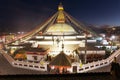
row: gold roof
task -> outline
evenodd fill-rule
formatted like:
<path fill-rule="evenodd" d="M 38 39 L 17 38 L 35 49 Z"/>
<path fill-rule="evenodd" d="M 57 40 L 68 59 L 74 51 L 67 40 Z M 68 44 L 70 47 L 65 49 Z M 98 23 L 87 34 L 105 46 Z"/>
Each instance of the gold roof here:
<path fill-rule="evenodd" d="M 57 19 L 57 23 L 65 23 L 65 16 L 63 12 L 64 9 L 61 2 L 58 7 L 58 11 L 59 11 Z"/>
<path fill-rule="evenodd" d="M 58 7 L 59 12 L 60 10 L 64 10 L 62 3 L 60 3 Z"/>

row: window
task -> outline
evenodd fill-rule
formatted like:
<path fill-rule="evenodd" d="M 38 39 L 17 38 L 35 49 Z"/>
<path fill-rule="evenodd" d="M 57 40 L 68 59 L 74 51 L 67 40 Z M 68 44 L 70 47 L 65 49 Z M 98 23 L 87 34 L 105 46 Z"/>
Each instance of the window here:
<path fill-rule="evenodd" d="M 45 67 L 40 67 L 41 69 L 45 69 Z"/>
<path fill-rule="evenodd" d="M 29 65 L 29 67 L 33 67 L 33 65 Z"/>
<path fill-rule="evenodd" d="M 79 71 L 83 70 L 83 68 L 81 69 L 79 69 Z"/>
<path fill-rule="evenodd" d="M 19 64 L 19 66 L 22 66 L 22 64 Z"/>
<path fill-rule="evenodd" d="M 14 63 L 14 65 L 17 65 L 17 63 Z"/>
<path fill-rule="evenodd" d="M 38 66 L 34 66 L 36 68 L 40 68 Z"/>
<path fill-rule="evenodd" d="M 23 65 L 26 66 L 28 65 Z"/>

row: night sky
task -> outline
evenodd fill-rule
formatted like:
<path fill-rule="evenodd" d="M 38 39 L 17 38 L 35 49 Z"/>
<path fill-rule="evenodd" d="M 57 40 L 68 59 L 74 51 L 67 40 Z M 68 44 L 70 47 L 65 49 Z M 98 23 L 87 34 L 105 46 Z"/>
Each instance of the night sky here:
<path fill-rule="evenodd" d="M 120 26 L 120 0 L 0 0 L 0 29 L 1 33 L 3 31 L 28 31 L 34 28 L 42 22 L 49 18 L 51 16 L 56 12 L 57 12 L 57 6 L 61 1 L 65 9 L 65 11 L 74 17 L 78 20 L 88 24 L 91 24 L 99 26 L 106 25 L 116 26 Z"/>

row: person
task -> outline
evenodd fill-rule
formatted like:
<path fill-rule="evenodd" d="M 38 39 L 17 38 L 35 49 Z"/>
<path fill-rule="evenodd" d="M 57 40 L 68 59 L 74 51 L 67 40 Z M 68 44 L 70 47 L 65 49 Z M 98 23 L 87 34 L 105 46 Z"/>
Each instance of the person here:
<path fill-rule="evenodd" d="M 57 75 L 58 74 L 60 73 L 59 68 L 56 69 L 56 70 Z"/>
<path fill-rule="evenodd" d="M 120 79 L 120 67 L 119 62 L 118 64 L 115 56 L 114 59 L 112 63 L 111 64 L 111 74 L 113 78 L 113 80 L 117 80 Z"/>
<path fill-rule="evenodd" d="M 63 75 L 65 72 L 65 68 L 63 68 L 62 71 Z"/>
<path fill-rule="evenodd" d="M 48 64 L 47 67 L 48 72 L 52 71 L 51 70 L 51 68 Z"/>

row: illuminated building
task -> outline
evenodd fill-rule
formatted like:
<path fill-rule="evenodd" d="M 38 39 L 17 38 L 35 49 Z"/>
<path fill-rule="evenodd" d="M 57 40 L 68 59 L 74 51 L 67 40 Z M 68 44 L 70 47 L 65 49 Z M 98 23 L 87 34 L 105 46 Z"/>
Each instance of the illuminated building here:
<path fill-rule="evenodd" d="M 83 24 L 79 22 L 67 13 L 65 12 L 63 7 L 61 3 L 58 7 L 58 11 L 50 18 L 43 24 L 40 25 L 30 32 L 26 34 L 25 34 L 20 38 L 9 44 L 8 43 L 8 48 L 11 50 L 15 49 L 14 50 L 13 54 L 18 50 L 23 49 L 24 51 L 23 55 L 24 54 L 26 54 L 26 60 L 30 61 L 30 60 L 34 61 L 38 61 L 40 62 L 41 58 L 45 62 L 51 63 L 56 57 L 62 53 L 62 54 L 66 54 L 64 55 L 66 59 L 62 59 L 64 60 L 68 60 L 68 61 L 65 62 L 69 62 L 70 59 L 70 64 L 71 66 L 68 67 L 72 67 L 72 63 L 76 62 L 80 63 L 81 61 L 80 54 L 84 54 L 83 58 L 82 63 L 86 63 L 87 61 L 85 59 L 89 53 L 86 52 L 100 52 L 100 50 L 101 50 L 101 53 L 99 54 L 103 54 L 106 52 L 98 48 L 96 49 L 99 51 L 93 51 L 93 49 L 91 50 L 86 46 L 89 44 L 87 43 L 96 44 L 97 41 L 93 38 L 95 37 L 99 36 L 98 35 L 90 29 L 88 28 Z M 42 53 L 44 52 L 39 49 L 43 48 L 46 49 L 45 53 Z M 57 66 L 66 66 L 61 64 Z M 16 58 L 20 56 L 18 55 L 14 57 Z M 82 50 L 81 52 L 81 48 L 85 48 Z M 90 45 L 92 46 L 90 47 L 95 47 L 95 45 L 94 46 Z M 69 61 L 67 58 L 67 57 L 69 57 Z M 52 66 L 54 66 L 53 63 Z M 95 53 L 90 53 L 93 54 Z M 38 53 L 37 51 L 38 49 Z M 58 57 L 57 59 L 59 59 Z"/>

